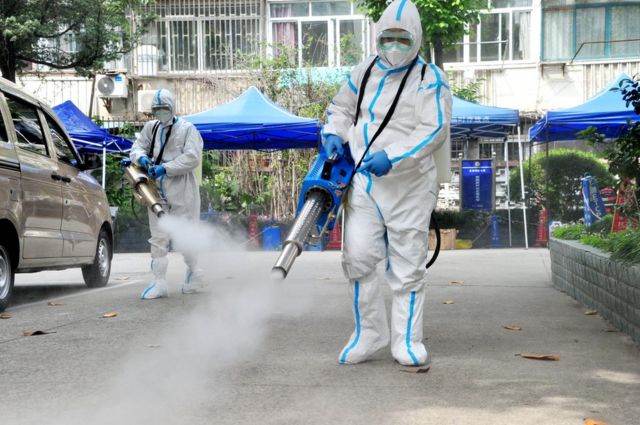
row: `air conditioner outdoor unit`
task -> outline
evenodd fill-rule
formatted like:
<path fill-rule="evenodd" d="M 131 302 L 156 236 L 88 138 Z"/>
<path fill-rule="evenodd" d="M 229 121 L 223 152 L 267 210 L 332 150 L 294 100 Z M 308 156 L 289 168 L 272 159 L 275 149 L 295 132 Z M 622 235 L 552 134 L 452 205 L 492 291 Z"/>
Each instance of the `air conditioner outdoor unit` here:
<path fill-rule="evenodd" d="M 137 95 L 137 112 L 151 113 L 151 108 L 152 104 L 158 90 L 138 90 Z"/>
<path fill-rule="evenodd" d="M 101 75 L 96 75 L 96 83 L 97 95 L 100 97 L 109 97 L 126 98 L 128 95 L 128 85 L 126 76 L 124 74 L 116 73 L 117 74 Z"/>

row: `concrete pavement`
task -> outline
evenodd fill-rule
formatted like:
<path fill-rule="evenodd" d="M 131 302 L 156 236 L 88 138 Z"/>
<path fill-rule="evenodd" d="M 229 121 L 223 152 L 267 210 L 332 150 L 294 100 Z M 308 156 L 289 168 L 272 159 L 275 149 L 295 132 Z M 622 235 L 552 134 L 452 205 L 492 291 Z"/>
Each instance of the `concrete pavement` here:
<path fill-rule="evenodd" d="M 372 361 L 356 366 L 338 366 L 337 357 L 353 328 L 352 310 L 339 264 L 339 252 L 304 252 L 285 283 L 269 283 L 268 273 L 277 253 L 262 252 L 242 253 L 219 252 L 203 261 L 210 283 L 199 295 L 181 296 L 178 283 L 185 269 L 178 255 L 170 256 L 171 298 L 143 302 L 137 298 L 147 281 L 148 255 L 116 255 L 111 285 L 99 290 L 85 290 L 78 270 L 19 276 L 17 304 L 8 310 L 13 318 L 0 321 L 0 410 L 4 423 L 19 424 L 116 424 L 345 424 L 581 424 L 587 416 L 615 425 L 637 425 L 640 411 L 640 349 L 622 334 L 614 332 L 598 315 L 586 315 L 580 304 L 551 287 L 548 250 L 446 250 L 429 273 L 424 332 L 433 363 L 427 374 L 411 374 L 394 362 L 388 350 L 381 350 Z M 519 353 L 559 354 L 557 362 L 523 359 Z M 42 330 L 56 333 L 29 337 L 22 336 L 24 330 Z M 505 325 L 521 325 L 522 331 L 506 331 Z M 116 318 L 101 318 L 104 312 L 117 312 Z M 51 299 L 64 305 L 48 306 Z"/>

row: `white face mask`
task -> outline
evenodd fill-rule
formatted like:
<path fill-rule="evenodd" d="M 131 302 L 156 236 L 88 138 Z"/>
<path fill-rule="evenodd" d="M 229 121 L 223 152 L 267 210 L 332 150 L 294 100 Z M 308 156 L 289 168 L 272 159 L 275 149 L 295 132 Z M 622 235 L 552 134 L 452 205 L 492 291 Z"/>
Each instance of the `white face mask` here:
<path fill-rule="evenodd" d="M 402 64 L 408 60 L 414 41 L 413 35 L 406 31 L 391 31 L 387 30 L 379 33 L 377 37 L 377 46 L 379 54 L 390 64 L 393 66 L 397 66 Z"/>
<path fill-rule="evenodd" d="M 397 66 L 407 61 L 409 54 L 408 52 L 396 50 L 386 51 L 382 52 L 382 55 L 387 62 L 393 66 Z"/>

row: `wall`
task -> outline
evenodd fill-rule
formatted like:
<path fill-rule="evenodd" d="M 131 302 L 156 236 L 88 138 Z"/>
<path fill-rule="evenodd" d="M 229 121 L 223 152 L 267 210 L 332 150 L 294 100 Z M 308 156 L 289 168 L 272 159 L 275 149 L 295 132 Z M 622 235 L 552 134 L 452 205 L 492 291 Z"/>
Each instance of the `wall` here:
<path fill-rule="evenodd" d="M 473 80 L 481 82 L 480 100 L 483 104 L 517 109 L 525 113 L 540 113 L 547 110 L 563 108 L 579 105 L 593 96 L 612 81 L 622 72 L 632 76 L 640 72 L 640 59 L 632 60 L 568 64 L 562 63 L 547 64 L 529 63 L 494 65 L 446 64 L 447 71 L 451 73 L 450 80 L 458 86 L 465 81 Z"/>
<path fill-rule="evenodd" d="M 640 343 L 640 266 L 624 265 L 609 259 L 609 255 L 595 248 L 583 245 L 578 242 L 561 240 L 552 238 L 550 242 L 552 279 L 555 286 L 588 307 L 595 310 L 617 328 L 631 336 L 636 342 Z"/>

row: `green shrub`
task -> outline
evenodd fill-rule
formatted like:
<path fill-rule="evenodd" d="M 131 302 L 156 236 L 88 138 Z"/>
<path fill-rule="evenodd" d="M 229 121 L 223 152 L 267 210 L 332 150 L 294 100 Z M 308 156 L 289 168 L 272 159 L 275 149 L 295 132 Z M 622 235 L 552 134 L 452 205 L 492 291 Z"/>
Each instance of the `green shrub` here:
<path fill-rule="evenodd" d="M 603 217 L 599 220 L 592 224 L 587 230 L 590 233 L 598 233 L 605 234 L 610 232 L 612 227 L 613 219 L 613 214 L 608 214 Z"/>
<path fill-rule="evenodd" d="M 584 201 L 581 192 L 581 179 L 587 172 L 596 178 L 599 188 L 612 187 L 614 183 L 614 179 L 600 159 L 592 153 L 568 149 L 552 149 L 549 153 L 541 152 L 533 155 L 528 166 L 524 167 L 524 177 L 527 197 L 530 204 L 539 209 L 543 206 L 550 210 L 551 218 L 567 222 L 574 222 L 583 216 L 582 206 Z M 510 175 L 511 195 L 512 199 L 519 199 L 521 195 L 520 190 L 520 168 L 514 168 Z"/>
<path fill-rule="evenodd" d="M 604 250 L 608 250 L 610 245 L 608 238 L 600 234 L 587 234 L 579 238 L 580 242 L 586 245 L 592 246 Z"/>
<path fill-rule="evenodd" d="M 572 224 L 558 227 L 554 229 L 553 236 L 560 239 L 569 240 L 578 240 L 583 237 L 586 233 L 585 226 L 582 224 Z"/>
<path fill-rule="evenodd" d="M 609 238 L 610 244 L 608 249 L 612 254 L 611 258 L 625 262 L 640 263 L 640 229 L 633 229 L 622 232 L 611 233 Z"/>
<path fill-rule="evenodd" d="M 627 263 L 640 263 L 640 229 L 631 229 L 621 232 L 609 233 L 610 224 L 606 225 L 607 220 L 603 217 L 603 222 L 599 231 L 593 226 L 588 230 L 581 224 L 576 224 L 559 227 L 554 230 L 553 236 L 560 239 L 569 240 L 578 240 L 582 243 L 611 253 L 611 259 L 621 261 Z"/>

